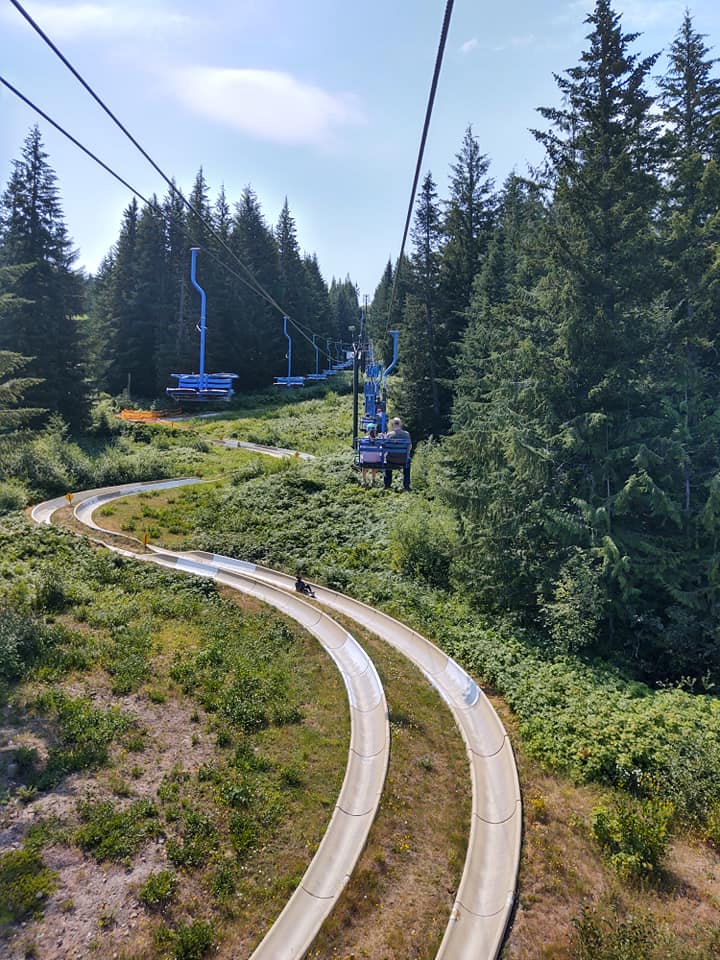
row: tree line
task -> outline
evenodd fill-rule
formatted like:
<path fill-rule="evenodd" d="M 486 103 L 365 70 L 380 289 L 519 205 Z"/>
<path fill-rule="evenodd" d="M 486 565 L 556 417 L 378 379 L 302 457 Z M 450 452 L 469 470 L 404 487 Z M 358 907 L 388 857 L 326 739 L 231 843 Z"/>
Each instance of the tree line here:
<path fill-rule="evenodd" d="M 348 338 L 348 326 L 359 321 L 358 291 L 349 277 L 326 284 L 316 256 L 301 253 L 296 225 L 286 200 L 276 227 L 268 226 L 253 188 L 247 186 L 238 202 L 231 204 L 222 188 L 213 202 L 201 169 L 197 175 L 186 206 L 178 189 L 141 206 L 134 198 L 124 213 L 118 238 L 92 278 L 74 269 L 75 253 L 64 220 L 56 177 L 45 152 L 38 127 L 29 132 L 0 201 L 0 350 L 26 356 L 25 375 L 38 381 L 32 389 L 32 404 L 60 413 L 74 428 L 83 426 L 91 396 L 99 391 L 150 399 L 162 396 L 172 373 L 197 371 L 199 296 L 189 282 L 189 247 L 201 246 L 197 278 L 208 296 L 207 370 L 238 373 L 240 390 L 251 391 L 268 385 L 274 376 L 286 373 L 287 344 L 279 311 L 256 293 L 233 254 L 304 332 L 294 329 L 293 355 L 298 373 L 314 372 L 315 356 L 309 333 L 315 332 L 322 352 Z"/>
<path fill-rule="evenodd" d="M 396 270 L 402 295 L 391 320 L 402 330 L 400 406 L 415 436 L 444 436 L 445 495 L 459 512 L 463 551 L 455 569 L 459 584 L 487 609 L 510 611 L 518 622 L 543 629 L 553 650 L 611 654 L 649 677 L 720 677 L 720 550 L 720 360 L 720 85 L 711 52 L 688 11 L 670 47 L 665 74 L 653 76 L 658 56 L 633 52 L 639 35 L 626 32 L 608 0 L 598 0 L 587 22 L 587 44 L 578 64 L 556 76 L 561 106 L 539 109 L 546 126 L 532 132 L 545 149 L 544 162 L 526 178 L 512 174 L 496 192 L 477 139 L 469 129 L 451 170 L 449 200 L 440 205 L 433 177 L 427 174 L 416 204 L 412 252 L 406 263 L 388 266 L 376 292 L 373 322 L 384 330 L 388 295 Z"/>

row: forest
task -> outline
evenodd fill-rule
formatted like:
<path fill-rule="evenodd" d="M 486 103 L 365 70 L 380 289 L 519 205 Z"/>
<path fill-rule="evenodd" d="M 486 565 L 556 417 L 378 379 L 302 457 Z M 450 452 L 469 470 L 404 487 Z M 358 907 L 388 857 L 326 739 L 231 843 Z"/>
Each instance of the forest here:
<path fill-rule="evenodd" d="M 398 501 L 359 487 L 353 471 L 348 379 L 280 398 L 265 389 L 286 364 L 281 316 L 227 266 L 227 244 L 297 323 L 297 363 L 313 370 L 312 332 L 322 347 L 342 341 L 362 316 L 352 275 L 326 282 L 316 256 L 303 252 L 288 201 L 271 228 L 250 185 L 238 200 L 211 192 L 201 169 L 188 198 L 199 219 L 174 191 L 145 205 L 129 202 L 114 245 L 93 277 L 78 272 L 57 183 L 38 128 L 30 130 L 0 199 L 0 515 L 23 571 L 0 582 L 0 608 L 9 613 L 0 640 L 15 658 L 0 674 L 0 694 L 24 676 L 55 670 L 54 656 L 69 657 L 64 636 L 27 640 L 27 621 L 80 605 L 102 619 L 74 574 L 53 601 L 51 569 L 35 582 L 24 566 L 31 554 L 70 550 L 63 538 L 31 547 L 18 510 L 45 497 L 116 482 L 192 474 L 220 481 L 193 495 L 117 509 L 117 532 L 163 538 L 166 546 L 215 551 L 309 575 L 434 633 L 436 642 L 503 695 L 540 793 L 549 769 L 573 782 L 621 791 L 622 799 L 593 813 L 592 835 L 624 880 L 659 902 L 642 901 L 653 921 L 628 919 L 609 891 L 601 913 L 577 912 L 558 958 L 709 957 L 720 942 L 717 924 L 673 943 L 658 917 L 672 884 L 662 866 L 673 831 L 686 828 L 717 851 L 720 833 L 720 716 L 718 712 L 720 592 L 720 77 L 709 40 L 687 10 L 668 46 L 666 72 L 658 74 L 659 53 L 646 53 L 608 0 L 595 0 L 580 61 L 556 74 L 559 106 L 540 108 L 535 136 L 545 151 L 542 164 L 496 184 L 480 132 L 468 126 L 450 164 L 446 196 L 429 170 L 416 197 L 409 254 L 386 265 L 362 322 L 377 354 L 390 361 L 388 329 L 400 330 L 400 362 L 389 397 L 414 439 L 413 494 Z M 190 245 L 202 246 L 202 282 L 212 306 L 208 367 L 238 373 L 239 394 L 222 421 L 196 424 L 183 435 L 120 423 L 114 414 L 125 404 L 162 405 L 172 371 L 195 368 L 197 310 L 186 273 Z M 316 465 L 270 466 L 228 457 L 212 444 L 227 436 L 315 453 Z M 530 801 L 529 828 L 552 821 L 541 799 Z M 260 789 L 284 799 L 292 769 Z M 270 620 L 261 627 L 278 649 L 288 640 Z M 224 625 L 227 614 L 211 595 L 203 600 Z M 88 653 L 112 672 L 112 651 Z M 507 957 L 540 957 L 514 945 Z M 100 562 L 82 557 L 100 583 Z M 176 661 L 176 682 L 191 683 Z M 133 730 L 115 730 L 118 743 Z"/>

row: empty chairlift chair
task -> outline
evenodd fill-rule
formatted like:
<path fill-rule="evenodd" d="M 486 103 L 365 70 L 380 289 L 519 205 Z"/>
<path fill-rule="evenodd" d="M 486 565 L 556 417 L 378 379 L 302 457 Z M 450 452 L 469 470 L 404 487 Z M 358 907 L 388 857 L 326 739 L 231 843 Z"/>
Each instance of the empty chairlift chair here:
<path fill-rule="evenodd" d="M 305 379 L 309 381 L 325 381 L 328 375 L 327 372 L 319 372 L 319 349 L 316 343 L 316 334 L 312 334 L 312 343 L 315 353 L 315 373 L 313 373 L 306 375 Z"/>
<path fill-rule="evenodd" d="M 233 382 L 239 376 L 234 373 L 215 373 L 209 374 L 205 372 L 206 301 L 206 294 L 196 281 L 197 254 L 200 248 L 191 248 L 190 280 L 192 284 L 199 293 L 201 298 L 200 321 L 196 328 L 200 335 L 199 373 L 174 373 L 170 375 L 178 380 L 176 386 L 166 388 L 166 393 L 178 402 L 206 402 L 229 401 L 234 394 Z"/>
<path fill-rule="evenodd" d="M 288 350 L 287 354 L 288 364 L 288 372 L 286 377 L 276 377 L 273 382 L 273 385 L 288 388 L 304 386 L 305 378 L 301 376 L 292 376 L 292 339 L 288 331 L 288 316 L 283 316 L 283 328 L 284 334 L 288 341 Z"/>

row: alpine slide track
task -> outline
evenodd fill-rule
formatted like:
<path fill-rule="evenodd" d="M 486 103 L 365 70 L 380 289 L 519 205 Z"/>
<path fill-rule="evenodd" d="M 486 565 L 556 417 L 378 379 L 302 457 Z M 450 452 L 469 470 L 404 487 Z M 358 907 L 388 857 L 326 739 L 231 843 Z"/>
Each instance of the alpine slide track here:
<path fill-rule="evenodd" d="M 212 579 L 270 605 L 296 621 L 315 636 L 340 671 L 347 693 L 351 725 L 350 744 L 345 775 L 327 830 L 298 887 L 249 960 L 302 960 L 343 891 L 363 850 L 380 803 L 391 747 L 387 705 L 381 681 L 371 659 L 351 634 L 325 611 L 335 612 L 377 635 L 418 667 L 449 708 L 465 744 L 469 764 L 472 804 L 466 860 L 436 960 L 494 960 L 499 954 L 513 910 L 521 846 L 522 815 L 519 779 L 509 738 L 497 714 L 478 684 L 453 660 L 423 636 L 397 620 L 353 598 L 314 584 L 314 604 L 294 592 L 294 579 L 288 575 L 234 558 L 197 551 L 177 552 L 148 546 L 148 553 L 133 552 L 107 542 L 109 532 L 93 520 L 96 509 L 112 500 L 144 492 L 200 483 L 196 478 L 119 485 L 73 494 L 74 516 L 92 535 L 103 534 L 105 547 L 139 561 L 151 562 L 183 573 Z M 38 504 L 31 512 L 34 522 L 50 524 L 55 513 L 69 505 L 64 497 Z M 228 446 L 244 446 L 275 457 L 297 453 L 226 440 Z"/>

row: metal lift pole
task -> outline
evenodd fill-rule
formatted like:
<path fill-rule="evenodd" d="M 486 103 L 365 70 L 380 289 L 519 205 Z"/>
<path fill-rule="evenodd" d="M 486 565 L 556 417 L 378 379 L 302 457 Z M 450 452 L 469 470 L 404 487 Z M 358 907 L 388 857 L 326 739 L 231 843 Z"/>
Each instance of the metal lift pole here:
<path fill-rule="evenodd" d="M 191 283 L 199 293 L 201 298 L 200 324 L 195 327 L 200 332 L 199 383 L 200 389 L 204 387 L 205 367 L 205 345 L 206 323 L 206 294 L 196 281 L 196 273 L 197 255 L 200 249 L 198 246 L 191 248 Z"/>
<path fill-rule="evenodd" d="M 288 321 L 288 316 L 283 316 L 283 324 L 284 334 L 288 341 L 288 371 L 287 375 L 289 384 L 292 368 L 292 339 L 288 331 L 287 325 Z"/>

